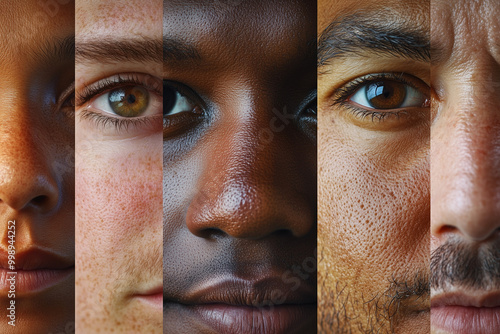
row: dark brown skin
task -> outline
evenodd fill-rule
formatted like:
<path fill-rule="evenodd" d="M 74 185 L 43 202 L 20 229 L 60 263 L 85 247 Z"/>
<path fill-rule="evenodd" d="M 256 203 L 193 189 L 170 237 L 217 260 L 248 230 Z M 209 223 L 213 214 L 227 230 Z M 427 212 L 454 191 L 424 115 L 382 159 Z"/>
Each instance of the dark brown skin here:
<path fill-rule="evenodd" d="M 307 271 L 301 266 L 305 259 L 313 259 L 315 268 L 316 226 L 316 114 L 306 109 L 308 101 L 315 105 L 316 74 L 315 59 L 316 6 L 314 2 L 276 1 L 221 2 L 216 6 L 201 5 L 199 1 L 187 2 L 167 1 L 164 11 L 164 37 L 191 44 L 200 56 L 196 59 L 182 60 L 164 59 L 164 79 L 189 87 L 196 94 L 188 94 L 193 103 L 201 106 L 203 113 L 186 112 L 177 118 L 181 125 L 164 128 L 164 184 L 164 333 L 215 333 L 214 329 L 200 322 L 188 312 L 178 311 L 178 303 L 188 299 L 195 288 L 219 280 L 235 278 L 257 280 L 265 276 L 280 276 L 288 270 L 291 274 L 277 286 L 284 291 L 297 284 L 308 291 L 313 304 L 316 298 L 316 268 Z M 313 333 L 316 328 L 316 316 L 314 311 L 311 316 L 305 317 L 299 327 L 293 328 L 287 332 Z M 274 113 L 283 113 L 284 107 L 289 118 L 283 123 Z M 278 333 L 274 327 L 261 333 Z M 176 119 L 167 110 L 166 120 Z"/>
<path fill-rule="evenodd" d="M 62 5 L 47 12 L 35 1 L 3 1 L 0 16 L 0 38 L 2 47 L 0 51 L 0 67 L 2 74 L 0 85 L 0 99 L 2 106 L 0 113 L 0 230 L 1 234 L 0 253 L 5 256 L 8 248 L 7 221 L 16 219 L 16 254 L 19 259 L 28 251 L 42 249 L 74 267 L 74 127 L 73 108 L 69 102 L 74 80 L 74 56 L 66 55 L 61 58 L 53 56 L 45 61 L 40 51 L 45 46 L 74 35 L 74 2 Z M 74 330 L 74 272 L 66 279 L 47 289 L 24 296 L 16 295 L 16 327 L 8 326 L 5 313 L 9 301 L 5 290 L 0 295 L 1 314 L 0 333 L 56 333 Z"/>

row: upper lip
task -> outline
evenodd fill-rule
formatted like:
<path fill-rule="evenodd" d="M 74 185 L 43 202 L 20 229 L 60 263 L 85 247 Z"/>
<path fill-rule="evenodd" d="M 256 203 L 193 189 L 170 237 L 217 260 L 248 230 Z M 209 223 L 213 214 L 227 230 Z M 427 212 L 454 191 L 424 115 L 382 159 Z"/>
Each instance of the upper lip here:
<path fill-rule="evenodd" d="M 302 283 L 298 286 L 286 284 L 279 276 L 261 278 L 256 280 L 250 280 L 233 277 L 220 278 L 207 281 L 199 287 L 189 291 L 178 300 L 174 301 L 183 304 L 191 305 L 208 304 L 225 304 L 235 306 L 249 306 L 258 307 L 262 306 L 312 304 L 316 304 L 316 291 L 308 285 Z M 168 297 L 164 296 L 164 299 L 168 301 Z"/>
<path fill-rule="evenodd" d="M 50 270 L 57 270 L 68 269 L 74 266 L 74 261 L 44 249 L 34 247 L 15 254 L 14 263 L 15 261 L 15 270 L 41 270 L 45 269 Z M 6 269 L 10 270 L 8 253 L 1 251 L 0 254 L 0 268 Z"/>
<path fill-rule="evenodd" d="M 500 307 L 500 291 L 458 291 L 456 292 L 450 292 L 435 294 L 431 300 L 431 307 L 451 306 L 474 307 L 480 308 L 483 307 Z"/>

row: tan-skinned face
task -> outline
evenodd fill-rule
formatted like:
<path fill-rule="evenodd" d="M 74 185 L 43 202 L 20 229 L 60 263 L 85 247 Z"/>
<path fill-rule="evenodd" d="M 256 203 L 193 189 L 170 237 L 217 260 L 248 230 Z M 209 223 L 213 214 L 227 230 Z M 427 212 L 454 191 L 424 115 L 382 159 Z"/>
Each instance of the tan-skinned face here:
<path fill-rule="evenodd" d="M 0 99 L 2 106 L 0 113 L 0 229 L 1 236 L 0 249 L 4 260 L 9 244 L 7 221 L 16 219 L 16 233 L 15 238 L 16 258 L 19 262 L 27 252 L 40 251 L 49 253 L 74 268 L 74 123 L 72 103 L 63 103 L 69 98 L 74 78 L 74 57 L 69 52 L 60 58 L 48 51 L 44 58 L 42 50 L 48 47 L 57 45 L 57 41 L 74 38 L 74 3 L 52 7 L 52 11 L 47 11 L 35 1 L 3 1 L 0 16 L 0 38 L 2 46 L 0 53 L 0 67 L 2 74 L 0 85 Z M 6 316 L 0 323 L 0 333 L 39 333 L 58 332 L 74 329 L 74 274 L 70 274 L 68 278 L 47 289 L 27 294 L 17 290 L 16 299 L 16 327 L 8 325 Z M 7 308 L 8 303 L 7 292 L 2 289 L 0 303 Z M 26 261 L 33 260 L 27 255 Z M 59 108 L 58 103 L 66 107 Z"/>
<path fill-rule="evenodd" d="M 395 56 L 362 52 L 334 59 L 319 69 L 318 82 L 318 159 L 319 167 L 318 212 L 319 294 L 318 329 L 324 332 L 361 332 L 372 328 L 381 332 L 412 333 L 427 333 L 429 329 L 429 296 L 414 296 L 400 301 L 392 300 L 396 289 L 390 283 L 396 281 L 400 287 L 405 284 L 413 285 L 419 276 L 425 283 L 429 269 L 429 147 L 430 108 L 407 108 L 409 117 L 386 117 L 380 121 L 372 116 L 362 117 L 346 104 L 353 94 L 343 100 L 344 104 L 335 104 L 337 93 L 358 77 L 380 73 L 405 73 L 405 77 L 420 91 L 429 94 L 430 74 L 428 63 Z M 386 21 L 403 19 L 402 25 L 429 31 L 428 1 L 385 1 L 382 6 L 379 1 L 319 1 L 318 35 L 333 21 L 352 14 L 377 17 L 380 10 L 384 10 Z M 388 312 L 395 316 L 388 318 Z"/>
<path fill-rule="evenodd" d="M 78 176 L 76 182 L 76 203 L 77 261 L 76 286 L 77 332 L 97 332 L 134 333 L 139 332 L 162 333 L 162 307 L 154 307 L 139 297 L 158 287 L 161 299 L 162 274 L 161 251 L 162 246 L 161 199 L 162 164 L 161 137 L 161 50 L 155 59 L 120 59 L 103 61 L 91 58 L 80 58 L 77 50 L 76 81 L 77 96 L 86 92 L 85 87 L 94 87 L 96 83 L 116 80 L 116 76 L 123 80 L 134 80 L 133 86 L 145 87 L 150 97 L 143 122 L 129 123 L 133 117 L 119 123 L 104 121 L 115 116 L 107 103 L 99 103 L 110 93 L 102 92 L 81 103 L 77 97 L 76 118 L 76 167 Z M 85 45 L 107 41 L 132 42 L 146 39 L 161 44 L 162 1 L 78 1 L 76 9 L 76 50 Z M 85 117 L 89 110 L 98 114 Z"/>

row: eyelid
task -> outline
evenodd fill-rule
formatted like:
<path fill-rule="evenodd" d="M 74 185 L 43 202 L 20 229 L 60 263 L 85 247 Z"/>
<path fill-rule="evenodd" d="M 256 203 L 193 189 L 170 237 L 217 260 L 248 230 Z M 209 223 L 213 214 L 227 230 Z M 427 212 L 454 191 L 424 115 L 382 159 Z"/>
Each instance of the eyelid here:
<path fill-rule="evenodd" d="M 148 74 L 138 73 L 125 73 L 111 76 L 97 81 L 88 85 L 83 85 L 83 87 L 77 91 L 75 98 L 75 103 L 76 107 L 80 107 L 87 103 L 98 95 L 100 95 L 116 88 L 134 85 L 139 85 L 144 87 L 149 90 L 154 92 L 161 97 L 163 88 L 161 83 L 161 79 Z"/>

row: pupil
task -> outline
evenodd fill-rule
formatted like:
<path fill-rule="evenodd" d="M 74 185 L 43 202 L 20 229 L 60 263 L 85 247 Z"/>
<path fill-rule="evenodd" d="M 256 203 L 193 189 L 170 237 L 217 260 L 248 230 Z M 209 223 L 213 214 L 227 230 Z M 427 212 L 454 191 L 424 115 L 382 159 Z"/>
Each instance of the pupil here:
<path fill-rule="evenodd" d="M 176 103 L 177 97 L 176 91 L 169 86 L 165 84 L 165 81 L 163 84 L 163 114 L 164 116 L 169 114 L 172 110 Z"/>
<path fill-rule="evenodd" d="M 132 104 L 136 102 L 136 97 L 133 95 L 129 94 L 128 96 L 127 94 L 127 102 L 130 104 Z"/>

